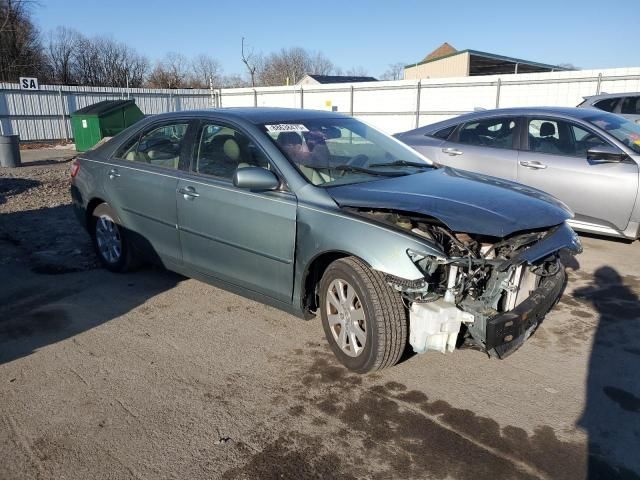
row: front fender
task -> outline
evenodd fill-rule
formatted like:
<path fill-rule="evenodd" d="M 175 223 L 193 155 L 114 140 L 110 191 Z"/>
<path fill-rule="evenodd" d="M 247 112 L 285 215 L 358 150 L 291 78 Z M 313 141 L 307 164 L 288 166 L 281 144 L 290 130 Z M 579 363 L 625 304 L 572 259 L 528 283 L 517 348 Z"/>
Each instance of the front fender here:
<path fill-rule="evenodd" d="M 294 298 L 301 298 L 305 274 L 313 260 L 324 253 L 331 252 L 338 252 L 358 257 L 368 264 L 372 269 L 407 280 L 418 280 L 425 277 L 406 254 L 408 249 L 441 258 L 446 258 L 443 252 L 427 242 L 389 227 L 377 224 L 360 217 L 346 213 L 337 209 L 299 204 L 298 209 L 296 256 L 296 276 Z"/>

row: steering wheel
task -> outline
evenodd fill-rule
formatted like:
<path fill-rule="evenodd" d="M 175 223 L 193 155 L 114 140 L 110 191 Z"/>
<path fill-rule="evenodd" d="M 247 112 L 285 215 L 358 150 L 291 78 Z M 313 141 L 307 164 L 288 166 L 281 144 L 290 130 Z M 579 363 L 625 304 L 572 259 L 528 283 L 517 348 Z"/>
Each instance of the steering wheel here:
<path fill-rule="evenodd" d="M 353 157 L 346 162 L 347 166 L 348 165 L 359 167 L 364 167 L 368 164 L 369 160 L 368 156 L 364 154 L 358 154 Z"/>

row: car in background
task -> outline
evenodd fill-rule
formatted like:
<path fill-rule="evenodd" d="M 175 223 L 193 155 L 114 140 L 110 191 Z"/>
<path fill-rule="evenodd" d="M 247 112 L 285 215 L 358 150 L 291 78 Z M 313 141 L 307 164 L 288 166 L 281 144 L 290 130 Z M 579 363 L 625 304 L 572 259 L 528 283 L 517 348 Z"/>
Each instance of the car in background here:
<path fill-rule="evenodd" d="M 395 135 L 396 137 L 436 163 L 512 181 L 549 193 L 570 207 L 576 216 L 568 222 L 577 230 L 633 239 L 640 237 L 639 167 L 640 163 L 640 126 L 618 115 L 593 109 L 549 107 L 500 109 L 475 112 Z"/>
<path fill-rule="evenodd" d="M 612 113 L 621 115 L 637 123 L 640 123 L 640 92 L 636 93 L 603 94 L 585 97 L 583 102 L 578 105 L 579 108 L 595 108 Z"/>
<path fill-rule="evenodd" d="M 560 252 L 580 252 L 580 241 L 565 221 L 572 216 L 565 206 L 546 194 L 510 182 L 436 166 L 402 143 L 349 116 L 329 112 L 293 109 L 237 108 L 155 115 L 139 122 L 96 149 L 80 154 L 73 163 L 71 192 L 76 213 L 92 237 L 98 258 L 109 271 L 125 272 L 144 260 L 157 262 L 166 268 L 222 287 L 308 319 L 319 313 L 330 348 L 345 366 L 360 373 L 391 366 L 400 359 L 408 339 L 416 352 L 429 350 L 452 351 L 461 339 L 501 359 L 516 349 L 527 339 L 561 295 L 566 274 Z"/>

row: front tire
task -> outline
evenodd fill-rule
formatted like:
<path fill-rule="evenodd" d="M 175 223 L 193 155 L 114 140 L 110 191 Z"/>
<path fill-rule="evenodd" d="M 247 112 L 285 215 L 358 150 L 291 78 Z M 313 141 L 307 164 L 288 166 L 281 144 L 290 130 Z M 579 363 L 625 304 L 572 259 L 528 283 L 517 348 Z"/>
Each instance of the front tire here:
<path fill-rule="evenodd" d="M 354 257 L 348 257 L 334 261 L 327 269 L 320 282 L 321 317 L 326 337 L 333 352 L 341 363 L 349 369 L 359 373 L 366 373 L 395 365 L 399 360 L 405 348 L 407 336 L 407 312 L 398 293 L 386 283 L 382 274 L 369 268 L 363 261 Z"/>
<path fill-rule="evenodd" d="M 92 213 L 91 230 L 91 235 L 96 253 L 103 267 L 113 272 L 122 273 L 132 270 L 138 265 L 138 261 L 134 256 L 134 251 L 118 216 L 107 203 L 102 203 L 95 208 Z"/>

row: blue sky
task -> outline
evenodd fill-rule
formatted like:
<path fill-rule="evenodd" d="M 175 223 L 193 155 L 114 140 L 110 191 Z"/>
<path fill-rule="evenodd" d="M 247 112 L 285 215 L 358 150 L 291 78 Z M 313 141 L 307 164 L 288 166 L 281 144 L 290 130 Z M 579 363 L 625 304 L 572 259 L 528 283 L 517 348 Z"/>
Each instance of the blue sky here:
<path fill-rule="evenodd" d="M 372 75 L 379 75 L 393 62 L 414 63 L 446 40 L 459 50 L 468 48 L 545 63 L 571 63 L 582 68 L 599 68 L 639 66 L 640 54 L 636 51 L 637 31 L 634 21 L 640 5 L 638 0 L 550 0 L 471 1 L 467 0 L 431 1 L 388 0 L 382 1 L 349 0 L 269 1 L 241 0 L 220 2 L 213 0 L 153 0 L 42 0 L 34 9 L 34 20 L 44 33 L 60 25 L 74 28 L 87 35 L 109 35 L 130 45 L 153 61 L 169 51 L 177 51 L 189 56 L 206 53 L 220 60 L 226 74 L 245 73 L 240 58 L 240 44 L 242 35 L 256 51 L 266 53 L 284 47 L 299 46 L 323 53 L 343 69 L 362 66 Z"/>

